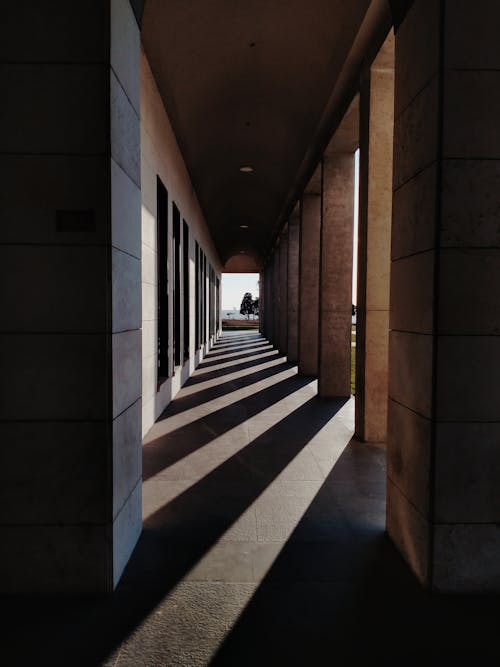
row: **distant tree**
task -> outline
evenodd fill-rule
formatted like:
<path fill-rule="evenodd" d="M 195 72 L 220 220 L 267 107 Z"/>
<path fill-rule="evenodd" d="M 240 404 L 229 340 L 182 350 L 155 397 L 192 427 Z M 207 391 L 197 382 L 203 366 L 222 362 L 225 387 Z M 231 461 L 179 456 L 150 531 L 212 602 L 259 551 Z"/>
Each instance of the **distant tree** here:
<path fill-rule="evenodd" d="M 240 308 L 240 313 L 247 316 L 247 320 L 249 317 L 254 311 L 254 302 L 251 293 L 245 293 L 242 300 Z"/>
<path fill-rule="evenodd" d="M 356 305 L 352 304 L 352 316 L 355 316 L 356 314 L 356 309 L 357 311 Z"/>
<path fill-rule="evenodd" d="M 259 297 L 258 297 L 254 300 L 253 301 L 253 314 L 258 316 L 259 314 Z"/>

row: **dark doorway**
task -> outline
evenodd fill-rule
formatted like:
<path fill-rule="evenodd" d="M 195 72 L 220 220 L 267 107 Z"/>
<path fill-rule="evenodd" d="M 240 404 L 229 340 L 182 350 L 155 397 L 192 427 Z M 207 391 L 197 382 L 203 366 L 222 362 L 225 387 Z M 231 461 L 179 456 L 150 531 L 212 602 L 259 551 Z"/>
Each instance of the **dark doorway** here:
<path fill-rule="evenodd" d="M 158 348 L 157 383 L 157 389 L 169 376 L 169 343 L 168 308 L 169 304 L 168 297 L 168 213 L 168 193 L 160 178 L 157 176 L 157 269 L 158 273 L 157 294 L 157 326 Z"/>
<path fill-rule="evenodd" d="M 174 282 L 174 364 L 177 368 L 181 363 L 181 331 L 180 327 L 181 319 L 181 243 L 180 220 L 180 213 L 175 203 L 173 203 L 173 226 L 174 254 L 173 260 Z"/>
<path fill-rule="evenodd" d="M 184 353 L 184 361 L 188 359 L 190 355 L 190 314 L 189 310 L 190 302 L 189 265 L 189 228 L 185 220 L 183 222 L 183 331 Z"/>

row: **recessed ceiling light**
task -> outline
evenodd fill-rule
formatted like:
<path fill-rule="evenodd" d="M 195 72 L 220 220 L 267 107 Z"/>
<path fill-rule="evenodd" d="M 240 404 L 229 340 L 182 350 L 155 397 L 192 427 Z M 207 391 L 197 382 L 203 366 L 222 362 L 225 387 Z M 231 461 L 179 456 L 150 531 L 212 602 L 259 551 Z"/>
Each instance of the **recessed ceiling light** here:
<path fill-rule="evenodd" d="M 250 173 L 254 171 L 254 169 L 253 167 L 249 165 L 244 165 L 246 166 L 241 166 L 239 170 L 244 173 Z"/>
<path fill-rule="evenodd" d="M 241 227 L 239 228 L 244 229 L 248 229 L 248 225 L 243 224 L 239 226 Z"/>
<path fill-rule="evenodd" d="M 241 253 L 239 254 L 245 254 L 245 251 L 243 250 L 238 251 Z"/>

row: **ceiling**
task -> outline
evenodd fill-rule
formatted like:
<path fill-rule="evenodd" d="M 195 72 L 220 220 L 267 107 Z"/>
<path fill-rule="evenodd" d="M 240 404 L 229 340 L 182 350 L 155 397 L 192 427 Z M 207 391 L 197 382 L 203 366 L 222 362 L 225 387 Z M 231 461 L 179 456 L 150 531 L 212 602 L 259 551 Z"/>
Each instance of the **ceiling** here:
<path fill-rule="evenodd" d="M 371 0 L 256 0 L 246 2 L 239 0 L 146 0 L 142 23 L 143 44 L 206 219 L 223 263 L 242 251 L 260 265 L 338 77 Z M 251 166 L 253 171 L 245 174 L 239 170 L 243 166 Z"/>

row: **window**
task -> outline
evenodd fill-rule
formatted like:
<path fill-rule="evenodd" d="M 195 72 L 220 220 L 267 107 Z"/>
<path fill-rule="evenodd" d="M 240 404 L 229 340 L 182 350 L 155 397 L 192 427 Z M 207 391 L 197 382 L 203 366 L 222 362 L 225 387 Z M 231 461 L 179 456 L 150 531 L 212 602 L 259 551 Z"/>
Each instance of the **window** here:
<path fill-rule="evenodd" d="M 221 312 L 220 295 L 220 283 L 219 278 L 216 278 L 216 331 L 219 332 L 221 324 L 220 319 Z"/>
<path fill-rule="evenodd" d="M 200 346 L 200 299 L 200 251 L 198 243 L 199 242 L 195 242 L 195 348 L 197 351 Z"/>
<path fill-rule="evenodd" d="M 174 363 L 175 367 L 179 366 L 181 362 L 181 244 L 180 215 L 179 210 L 174 202 L 173 204 L 173 256 L 174 310 L 174 319 L 173 323 L 174 339 Z"/>
<path fill-rule="evenodd" d="M 184 360 L 189 359 L 190 353 L 190 314 L 189 310 L 190 302 L 189 265 L 189 229 L 187 223 L 183 220 L 183 324 Z"/>
<path fill-rule="evenodd" d="M 210 264 L 209 269 L 209 335 L 214 337 L 215 333 L 215 273 L 213 268 Z"/>
<path fill-rule="evenodd" d="M 157 388 L 159 388 L 169 375 L 169 337 L 168 314 L 169 301 L 168 288 L 168 192 L 158 176 L 157 178 L 157 272 L 158 276 L 157 287 L 157 336 L 158 340 L 157 379 Z"/>
<path fill-rule="evenodd" d="M 207 262 L 206 255 L 202 252 L 202 329 L 201 336 L 202 344 L 206 344 L 207 336 L 207 270 Z"/>

